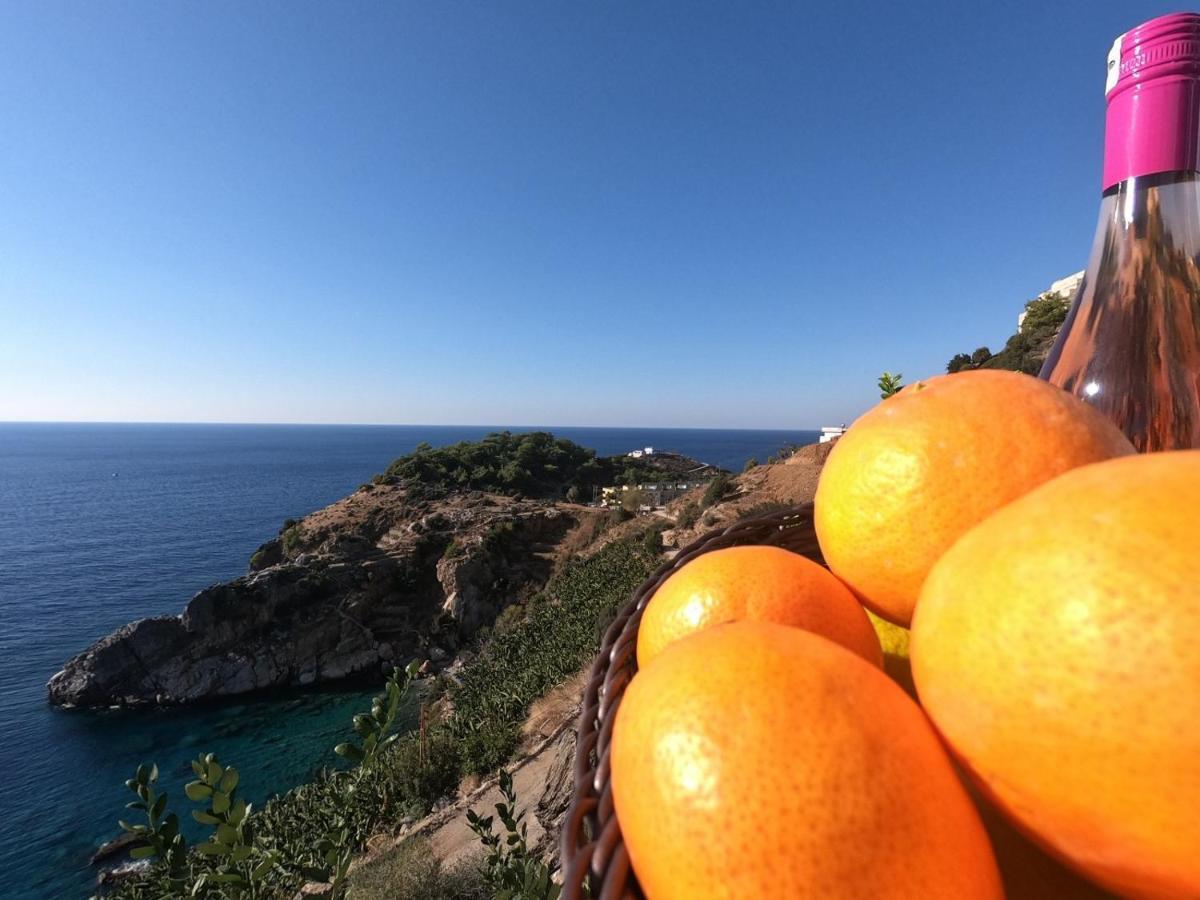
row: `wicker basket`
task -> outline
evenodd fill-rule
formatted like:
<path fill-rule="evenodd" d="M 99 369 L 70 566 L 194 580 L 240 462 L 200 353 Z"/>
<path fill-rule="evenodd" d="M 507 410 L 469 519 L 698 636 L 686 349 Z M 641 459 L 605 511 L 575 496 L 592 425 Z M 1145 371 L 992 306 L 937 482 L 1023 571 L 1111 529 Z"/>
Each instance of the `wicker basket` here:
<path fill-rule="evenodd" d="M 682 549 L 673 560 L 661 567 L 638 588 L 607 631 L 584 692 L 574 767 L 573 794 L 560 838 L 561 861 L 564 879 L 563 900 L 582 900 L 585 881 L 590 886 L 590 897 L 605 900 L 643 896 L 630 865 L 612 800 L 609 763 L 610 744 L 615 713 L 625 689 L 637 669 L 636 658 L 637 635 L 644 607 L 661 583 L 678 568 L 702 553 L 738 545 L 776 545 L 822 562 L 814 530 L 811 503 L 763 517 L 741 521 L 728 528 L 708 534 Z"/>

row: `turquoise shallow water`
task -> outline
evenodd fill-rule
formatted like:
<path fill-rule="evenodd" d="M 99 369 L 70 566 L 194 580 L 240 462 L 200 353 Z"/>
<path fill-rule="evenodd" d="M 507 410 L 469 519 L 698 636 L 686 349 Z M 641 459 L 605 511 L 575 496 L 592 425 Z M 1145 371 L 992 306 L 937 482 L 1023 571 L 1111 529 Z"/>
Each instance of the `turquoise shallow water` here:
<path fill-rule="evenodd" d="M 66 658 L 123 623 L 143 616 L 178 612 L 193 592 L 215 581 L 240 576 L 257 544 L 276 533 L 282 521 L 335 501 L 423 440 L 435 445 L 481 437 L 493 427 L 427 427 L 0 424 L 0 774 L 0 897 L 64 899 L 88 895 L 96 877 L 87 859 L 99 843 L 113 836 L 127 796 L 122 784 L 139 761 L 157 761 L 166 788 L 181 811 L 189 758 L 208 750 L 240 768 L 247 797 L 257 802 L 305 780 L 313 770 L 336 761 L 330 748 L 347 733 L 350 716 L 375 692 L 371 685 L 263 696 L 187 709 L 127 712 L 54 711 L 46 706 L 44 684 Z M 672 449 L 736 471 L 751 455 L 763 459 L 784 444 L 815 441 L 814 432 L 553 428 L 556 433 L 608 454 L 648 445 Z"/>

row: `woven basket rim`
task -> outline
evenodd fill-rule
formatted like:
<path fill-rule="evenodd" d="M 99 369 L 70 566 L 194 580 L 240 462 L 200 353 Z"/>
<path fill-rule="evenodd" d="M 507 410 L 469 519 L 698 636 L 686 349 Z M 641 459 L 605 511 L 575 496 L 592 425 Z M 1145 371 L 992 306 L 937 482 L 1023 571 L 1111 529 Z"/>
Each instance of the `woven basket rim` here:
<path fill-rule="evenodd" d="M 636 672 L 636 643 L 642 612 L 655 591 L 670 574 L 703 553 L 734 546 L 755 545 L 781 546 L 822 562 L 813 527 L 811 502 L 752 518 L 747 518 L 700 536 L 653 572 L 633 593 L 605 633 L 584 690 L 579 718 L 571 798 L 559 839 L 564 900 L 583 900 L 586 883 L 591 897 L 607 900 L 643 897 L 630 865 L 613 805 L 609 778 L 608 751 L 615 714 L 626 687 Z"/>

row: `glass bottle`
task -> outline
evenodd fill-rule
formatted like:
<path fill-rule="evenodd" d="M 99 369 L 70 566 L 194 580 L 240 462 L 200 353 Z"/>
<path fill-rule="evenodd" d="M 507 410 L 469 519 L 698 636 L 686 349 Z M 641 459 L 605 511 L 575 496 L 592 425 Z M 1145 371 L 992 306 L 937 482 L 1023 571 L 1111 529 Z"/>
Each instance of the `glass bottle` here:
<path fill-rule="evenodd" d="M 1058 338 L 1041 371 L 1041 377 L 1085 399 L 1109 415 L 1141 452 L 1200 447 L 1200 15 L 1187 13 L 1156 18 L 1116 38 L 1109 56 L 1103 189 L 1098 226 L 1085 273 Z"/>

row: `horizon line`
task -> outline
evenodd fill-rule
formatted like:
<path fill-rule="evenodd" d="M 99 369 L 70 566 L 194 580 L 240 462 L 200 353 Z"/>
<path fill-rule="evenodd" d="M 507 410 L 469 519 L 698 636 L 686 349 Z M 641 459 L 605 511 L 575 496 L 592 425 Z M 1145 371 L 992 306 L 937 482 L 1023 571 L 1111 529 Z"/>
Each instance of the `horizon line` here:
<path fill-rule="evenodd" d="M 80 420 L 58 419 L 14 420 L 0 419 L 0 425 L 131 425 L 261 427 L 309 427 L 404 428 L 481 428 L 514 431 L 552 431 L 556 429 L 611 429 L 653 431 L 684 430 L 707 431 L 756 431 L 821 432 L 821 426 L 807 428 L 793 427 L 735 426 L 634 425 L 510 424 L 448 423 L 383 423 L 361 422 L 281 422 L 149 420 Z"/>

